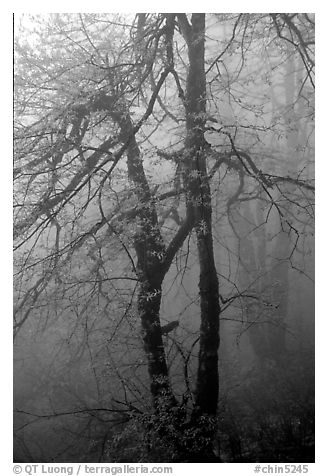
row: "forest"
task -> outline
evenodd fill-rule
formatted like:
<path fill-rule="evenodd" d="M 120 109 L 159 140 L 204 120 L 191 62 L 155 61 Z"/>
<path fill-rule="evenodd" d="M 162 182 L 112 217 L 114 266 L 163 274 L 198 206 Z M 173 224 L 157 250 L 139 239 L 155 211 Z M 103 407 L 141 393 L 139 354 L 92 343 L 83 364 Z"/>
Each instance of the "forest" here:
<path fill-rule="evenodd" d="M 314 125 L 315 19 L 312 13 L 47 13 L 14 15 L 14 264 L 14 423 L 13 462 L 159 463 L 314 462 Z"/>

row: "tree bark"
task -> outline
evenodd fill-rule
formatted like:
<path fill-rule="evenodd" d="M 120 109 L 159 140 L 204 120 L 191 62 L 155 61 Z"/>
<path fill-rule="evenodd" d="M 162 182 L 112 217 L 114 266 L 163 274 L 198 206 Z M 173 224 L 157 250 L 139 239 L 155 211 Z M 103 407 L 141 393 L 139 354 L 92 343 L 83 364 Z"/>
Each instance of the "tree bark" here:
<path fill-rule="evenodd" d="M 186 91 L 186 122 L 187 134 L 185 144 L 190 164 L 189 195 L 189 205 L 193 210 L 195 222 L 200 269 L 199 286 L 201 314 L 199 360 L 196 389 L 196 413 L 215 416 L 217 411 L 219 385 L 218 378 L 219 318 L 220 312 L 218 281 L 215 264 L 212 233 L 212 213 L 211 194 L 206 165 L 206 142 L 204 136 L 206 117 L 206 83 L 204 62 L 205 58 L 205 14 L 193 14 L 191 21 L 191 33 L 188 44 L 189 67 Z"/>
<path fill-rule="evenodd" d="M 192 424 L 197 429 L 199 436 L 197 448 L 193 450 L 192 461 L 206 461 L 213 460 L 213 452 L 212 443 L 216 428 L 215 419 L 217 412 L 219 385 L 218 367 L 219 325 L 220 308 L 219 299 L 219 287 L 215 264 L 212 233 L 212 213 L 211 194 L 206 165 L 206 141 L 204 135 L 206 116 L 206 83 L 204 62 L 205 58 L 205 14 L 192 14 L 191 24 L 185 14 L 178 14 L 179 24 L 188 46 L 189 66 L 187 79 L 185 104 L 186 114 L 186 134 L 184 159 L 185 177 L 185 187 L 187 191 L 187 212 L 194 221 L 196 232 L 200 271 L 199 284 L 201 322 L 200 327 L 199 356 L 196 387 L 195 392 L 195 406 L 192 417 Z"/>
<path fill-rule="evenodd" d="M 137 228 L 134 239 L 134 245 L 137 257 L 137 271 L 140 282 L 140 286 L 138 298 L 138 310 L 142 325 L 144 349 L 147 356 L 152 398 L 155 410 L 164 405 L 169 407 L 176 403 L 169 381 L 169 377 L 160 323 L 160 308 L 162 293 L 162 284 L 165 274 L 163 267 L 163 259 L 166 251 L 159 227 L 157 214 L 154 202 L 144 170 L 139 147 L 133 133 L 133 125 L 128 111 L 122 111 L 119 115 L 118 121 L 121 131 L 121 137 L 124 142 L 128 141 L 127 154 L 128 179 L 133 183 L 139 203 L 139 207 L 137 219 Z"/>

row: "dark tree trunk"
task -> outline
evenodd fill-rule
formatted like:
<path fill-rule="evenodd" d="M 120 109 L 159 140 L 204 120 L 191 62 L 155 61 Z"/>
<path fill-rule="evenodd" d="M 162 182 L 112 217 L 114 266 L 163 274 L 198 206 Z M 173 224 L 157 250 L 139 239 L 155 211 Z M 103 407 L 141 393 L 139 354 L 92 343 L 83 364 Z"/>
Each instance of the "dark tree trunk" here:
<path fill-rule="evenodd" d="M 201 315 L 199 359 L 196 390 L 196 413 L 215 416 L 217 411 L 218 395 L 218 358 L 219 336 L 219 318 L 220 312 L 218 282 L 214 257 L 212 233 L 212 216 L 211 193 L 206 167 L 206 142 L 204 136 L 206 117 L 206 83 L 204 62 L 205 56 L 205 14 L 192 14 L 188 45 L 189 67 L 186 92 L 186 121 L 187 135 L 185 144 L 189 162 L 189 188 L 190 192 L 189 203 L 193 210 L 196 230 L 200 270 L 199 284 Z"/>
<path fill-rule="evenodd" d="M 128 176 L 135 189 L 139 203 L 139 207 L 137 219 L 137 228 L 134 239 L 134 245 L 137 257 L 137 271 L 140 283 L 138 299 L 138 310 L 141 321 L 143 335 L 144 349 L 147 356 L 152 398 L 155 409 L 165 406 L 170 407 L 176 403 L 170 385 L 167 365 L 161 330 L 160 317 L 160 308 L 162 293 L 162 284 L 165 274 L 163 267 L 163 259 L 166 249 L 161 234 L 154 202 L 144 170 L 139 148 L 134 135 L 132 121 L 127 111 L 122 111 L 118 121 L 121 131 L 122 141 L 128 142 L 127 155 Z"/>
<path fill-rule="evenodd" d="M 192 461 L 207 461 L 215 459 L 213 454 L 212 443 L 216 428 L 215 420 L 217 412 L 219 385 L 218 368 L 219 322 L 220 311 L 218 281 L 214 257 L 212 233 L 212 215 L 211 194 L 206 165 L 206 142 L 204 136 L 206 117 L 206 84 L 204 62 L 205 52 L 205 14 L 192 14 L 191 25 L 185 14 L 178 14 L 179 24 L 188 45 L 189 67 L 186 89 L 185 107 L 186 111 L 186 134 L 184 159 L 185 173 L 185 185 L 187 192 L 187 213 L 193 217 L 196 231 L 200 270 L 199 285 L 201 318 L 199 348 L 199 357 L 195 397 L 195 405 L 191 423 L 198 433 L 198 446 L 193 450 Z"/>

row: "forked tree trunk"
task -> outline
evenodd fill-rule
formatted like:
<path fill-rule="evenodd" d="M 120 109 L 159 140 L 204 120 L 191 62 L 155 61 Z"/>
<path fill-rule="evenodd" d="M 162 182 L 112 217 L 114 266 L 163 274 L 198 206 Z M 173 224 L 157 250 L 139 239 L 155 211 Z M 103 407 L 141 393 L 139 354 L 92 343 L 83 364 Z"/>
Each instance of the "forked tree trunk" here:
<path fill-rule="evenodd" d="M 185 15 L 178 14 L 179 21 L 182 21 L 188 48 L 189 68 L 186 89 L 185 107 L 186 113 L 186 135 L 184 161 L 185 186 L 187 197 L 187 213 L 185 230 L 195 227 L 200 268 L 199 284 L 201 319 L 200 330 L 198 371 L 195 392 L 195 407 L 190 420 L 185 422 L 183 410 L 176 418 L 176 400 L 171 389 L 161 331 L 159 314 L 162 291 L 162 283 L 169 264 L 163 265 L 163 258 L 167 251 L 164 245 L 160 231 L 155 207 L 143 167 L 139 149 L 133 133 L 133 127 L 129 114 L 125 110 L 116 118 L 121 130 L 122 141 L 128 142 L 127 153 L 128 177 L 134 184 L 139 202 L 138 219 L 138 230 L 135 235 L 135 248 L 138 260 L 137 269 L 140 282 L 140 290 L 138 300 L 138 308 L 144 335 L 144 346 L 148 360 L 148 369 L 151 382 L 151 391 L 155 410 L 162 413 L 161 418 L 165 420 L 168 414 L 172 417 L 167 420 L 174 431 L 161 429 L 163 438 L 169 440 L 168 436 L 172 435 L 171 443 L 174 447 L 174 461 L 215 461 L 212 442 L 216 431 L 215 419 L 217 411 L 219 383 L 218 378 L 219 316 L 220 312 L 218 282 L 214 259 L 212 232 L 212 213 L 210 188 L 206 167 L 206 143 L 204 136 L 206 105 L 206 87 L 204 63 L 205 28 L 205 14 L 193 14 L 190 24 Z M 185 231 L 180 235 L 186 236 Z"/>

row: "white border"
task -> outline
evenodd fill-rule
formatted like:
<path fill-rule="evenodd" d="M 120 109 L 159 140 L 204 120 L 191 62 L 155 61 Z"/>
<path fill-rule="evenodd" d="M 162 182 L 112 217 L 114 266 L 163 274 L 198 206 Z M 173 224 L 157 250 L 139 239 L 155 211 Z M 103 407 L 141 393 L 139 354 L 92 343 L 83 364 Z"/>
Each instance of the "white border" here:
<path fill-rule="evenodd" d="M 309 475 L 316 474 L 320 476 L 328 471 L 323 465 L 327 460 L 327 407 L 328 403 L 327 386 L 327 351 L 328 343 L 327 278 L 328 200 L 326 196 L 328 191 L 327 122 L 327 92 L 328 85 L 327 56 L 327 10 L 322 2 L 303 2 L 279 1 L 266 3 L 262 1 L 234 2 L 178 2 L 166 1 L 162 5 L 153 1 L 121 2 L 112 5 L 108 2 L 69 2 L 69 11 L 67 1 L 58 1 L 54 4 L 41 2 L 12 2 L 1 6 L 0 25 L 1 104 L 0 125 L 1 148 L 0 203 L 1 230 L 0 237 L 1 281 L 0 285 L 1 307 L 1 340 L 0 351 L 1 373 L 1 403 L 2 415 L 0 429 L 0 473 L 12 475 L 12 318 L 12 148 L 12 11 L 2 11 L 9 8 L 15 12 L 45 13 L 44 7 L 51 11 L 69 12 L 88 11 L 105 12 L 109 11 L 117 12 L 198 11 L 201 4 L 202 11 L 239 12 L 272 12 L 316 12 L 316 40 L 317 85 L 316 104 L 316 176 L 318 180 L 316 194 L 318 206 L 316 225 L 316 388 L 316 465 L 310 465 Z M 232 464 L 226 465 L 206 465 L 206 473 L 211 474 L 252 474 L 255 464 Z M 195 474 L 202 470 L 203 465 L 174 465 L 174 474 Z"/>

